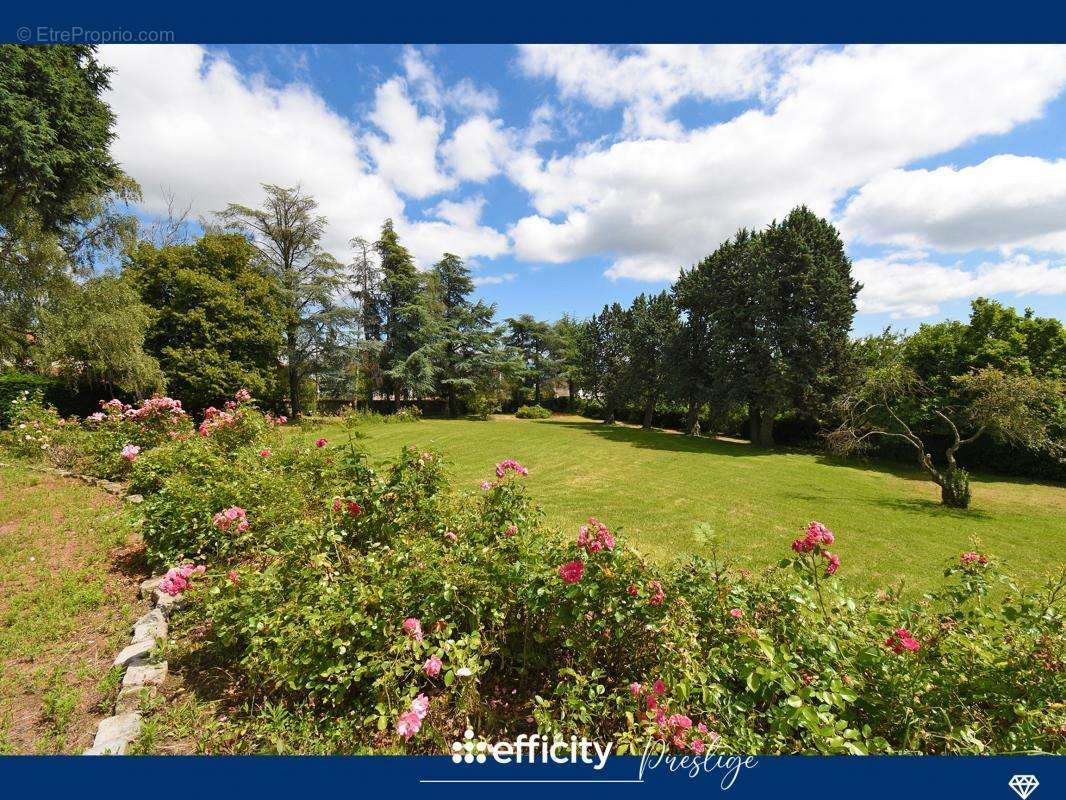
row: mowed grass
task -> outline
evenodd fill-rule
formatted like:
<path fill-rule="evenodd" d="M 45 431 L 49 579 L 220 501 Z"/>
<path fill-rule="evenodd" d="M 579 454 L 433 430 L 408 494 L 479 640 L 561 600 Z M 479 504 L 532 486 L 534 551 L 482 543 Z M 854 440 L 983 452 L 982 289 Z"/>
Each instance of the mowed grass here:
<path fill-rule="evenodd" d="M 935 586 L 946 562 L 974 545 L 1006 562 L 1021 580 L 1034 585 L 1066 562 L 1066 487 L 983 475 L 973 478 L 973 504 L 967 511 L 941 507 L 938 487 L 904 465 L 843 461 L 812 453 L 763 450 L 744 443 L 604 425 L 577 417 L 558 417 L 541 422 L 499 416 L 486 421 L 428 419 L 415 423 L 378 423 L 361 425 L 362 443 L 374 464 L 395 458 L 405 444 L 443 452 L 455 485 L 476 492 L 479 479 L 492 477 L 494 462 L 513 457 L 531 469 L 527 485 L 553 527 L 572 533 L 592 514 L 622 535 L 624 542 L 653 559 L 666 560 L 705 549 L 693 535 L 696 521 L 711 524 L 736 566 L 755 569 L 778 562 L 809 520 L 819 519 L 837 533 L 844 581 L 871 589 L 902 583 L 908 594 Z M 293 427 L 289 434 L 310 441 L 324 436 L 333 445 L 346 443 L 348 435 L 339 421 Z"/>

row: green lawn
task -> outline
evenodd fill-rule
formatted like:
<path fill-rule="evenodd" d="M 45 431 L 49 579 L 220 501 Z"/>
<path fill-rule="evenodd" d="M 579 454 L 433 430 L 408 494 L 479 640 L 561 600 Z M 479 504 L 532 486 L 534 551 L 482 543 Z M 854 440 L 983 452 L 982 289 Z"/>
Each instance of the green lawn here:
<path fill-rule="evenodd" d="M 140 547 L 118 500 L 76 480 L 59 478 L 20 467 L 0 466 L 0 753 L 77 753 L 92 743 L 97 719 L 110 715 L 121 672 L 112 668 L 114 655 L 128 642 L 130 624 L 139 614 L 136 591 L 142 578 Z"/>
<path fill-rule="evenodd" d="M 903 581 L 908 591 L 933 586 L 946 559 L 957 557 L 977 537 L 983 550 L 1008 562 L 1021 579 L 1034 582 L 1066 561 L 1066 487 L 982 476 L 973 479 L 973 504 L 966 512 L 940 507 L 937 487 L 914 470 L 896 465 L 844 462 L 817 454 L 760 450 L 745 443 L 685 437 L 672 433 L 598 424 L 578 417 L 559 417 L 542 422 L 499 417 L 487 421 L 445 420 L 363 425 L 364 445 L 375 463 L 395 457 L 404 444 L 443 451 L 457 486 L 477 491 L 478 480 L 491 476 L 494 462 L 513 457 L 531 469 L 527 485 L 554 527 L 573 532 L 590 514 L 598 517 L 622 535 L 625 542 L 653 558 L 665 559 L 701 549 L 693 537 L 693 523 L 706 521 L 726 540 L 738 566 L 755 568 L 778 561 L 808 521 L 818 518 L 836 532 L 844 579 L 873 588 Z M 312 440 L 324 435 L 334 445 L 348 439 L 339 422 L 293 427 L 290 434 Z"/>

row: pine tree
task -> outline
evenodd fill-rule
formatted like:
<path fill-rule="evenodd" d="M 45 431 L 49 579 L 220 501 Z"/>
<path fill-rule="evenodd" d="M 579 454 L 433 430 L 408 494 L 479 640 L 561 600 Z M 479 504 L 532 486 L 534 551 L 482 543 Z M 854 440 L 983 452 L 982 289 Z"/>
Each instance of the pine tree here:
<path fill-rule="evenodd" d="M 393 399 L 394 409 L 400 400 L 412 396 L 420 397 L 432 391 L 435 377 L 434 346 L 439 320 L 430 303 L 431 298 L 409 252 L 400 242 L 390 218 L 383 225 L 381 234 L 375 246 L 380 262 L 381 275 L 383 332 L 385 339 L 381 354 L 381 364 L 387 389 Z"/>
<path fill-rule="evenodd" d="M 468 269 L 458 256 L 446 253 L 434 267 L 435 288 L 441 309 L 441 319 L 437 334 L 437 352 L 439 393 L 446 398 L 449 416 L 458 414 L 458 399 L 484 389 L 499 376 L 504 367 L 504 355 L 499 345 L 503 328 L 494 324 L 495 305 L 486 305 L 483 301 L 472 302 L 469 297 L 475 288 Z"/>

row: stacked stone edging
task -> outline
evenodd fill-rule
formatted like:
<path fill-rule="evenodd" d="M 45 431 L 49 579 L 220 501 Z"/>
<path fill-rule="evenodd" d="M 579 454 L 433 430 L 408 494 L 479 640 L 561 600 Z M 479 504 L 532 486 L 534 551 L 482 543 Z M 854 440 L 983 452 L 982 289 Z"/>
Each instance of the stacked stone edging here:
<path fill-rule="evenodd" d="M 74 478 L 90 485 L 96 486 L 110 494 L 124 499 L 128 502 L 136 504 L 143 502 L 143 496 L 139 494 L 130 494 L 125 484 L 119 482 L 82 474 L 67 470 L 48 466 L 29 463 L 16 463 L 0 462 L 0 466 L 10 468 L 21 468 L 51 474 L 60 477 Z"/>
<path fill-rule="evenodd" d="M 150 659 L 158 644 L 166 640 L 168 633 L 168 619 L 171 612 L 181 606 L 182 595 L 172 596 L 161 592 L 158 587 L 164 576 L 159 576 L 140 583 L 141 598 L 152 600 L 152 608 L 134 623 L 131 643 L 116 656 L 114 664 L 126 668 L 122 681 L 122 687 L 115 701 L 115 714 L 102 720 L 99 724 L 93 746 L 85 751 L 84 755 L 124 755 L 130 744 L 140 735 L 142 722 L 139 707 L 145 694 L 154 695 L 167 677 L 168 667 L 166 660 L 154 662 Z"/>

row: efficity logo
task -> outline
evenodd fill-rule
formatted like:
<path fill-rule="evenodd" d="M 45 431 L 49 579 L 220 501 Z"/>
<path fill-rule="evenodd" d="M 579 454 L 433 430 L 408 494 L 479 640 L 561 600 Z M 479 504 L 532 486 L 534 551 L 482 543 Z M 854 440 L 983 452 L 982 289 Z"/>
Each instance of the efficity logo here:
<path fill-rule="evenodd" d="M 554 739 L 538 734 L 520 734 L 515 740 L 490 743 L 476 738 L 472 729 L 465 730 L 463 741 L 452 744 L 452 762 L 457 763 L 484 763 L 490 759 L 499 764 L 543 763 L 592 765 L 594 771 L 603 769 L 614 745 L 610 742 L 605 745 L 574 736 L 569 739 Z"/>
<path fill-rule="evenodd" d="M 1008 783 L 1010 787 L 1022 800 L 1026 800 L 1036 789 L 1040 785 L 1035 775 L 1029 774 L 1019 774 L 1011 777 Z"/>

